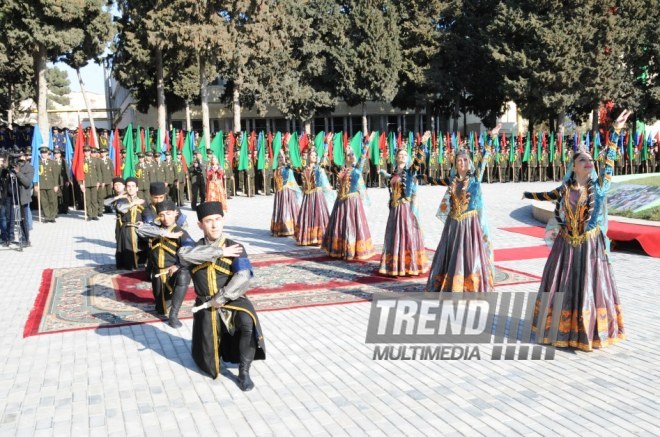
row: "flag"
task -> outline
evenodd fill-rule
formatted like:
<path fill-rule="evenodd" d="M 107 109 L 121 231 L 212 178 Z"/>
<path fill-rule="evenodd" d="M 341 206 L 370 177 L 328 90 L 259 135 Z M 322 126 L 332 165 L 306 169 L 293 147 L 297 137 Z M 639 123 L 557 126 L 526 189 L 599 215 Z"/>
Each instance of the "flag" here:
<path fill-rule="evenodd" d="M 157 133 L 157 135 L 155 147 L 155 153 L 162 156 L 163 158 L 165 150 L 163 150 L 162 145 L 164 141 L 163 140 L 162 132 L 160 128 L 158 128 Z M 147 130 L 147 138 L 149 138 L 149 133 Z M 150 149 L 150 145 L 148 145 L 149 150 Z"/>
<path fill-rule="evenodd" d="M 372 133 L 369 145 L 369 150 L 371 161 L 374 165 L 379 165 L 379 159 L 380 155 L 379 150 L 379 140 L 380 136 L 378 130 Z"/>
<path fill-rule="evenodd" d="M 212 152 L 218 159 L 220 162 L 220 156 L 224 154 L 222 150 L 222 145 L 224 140 L 223 137 L 223 132 L 219 130 L 214 137 L 210 145 L 210 148 Z M 224 156 L 222 156 L 222 164 L 224 164 Z"/>
<path fill-rule="evenodd" d="M 643 143 L 642 151 L 641 156 L 641 160 L 644 161 L 648 160 L 648 145 L 651 145 L 652 140 L 650 134 L 649 134 L 647 138 Z M 642 141 L 644 136 L 642 132 Z"/>
<path fill-rule="evenodd" d="M 39 181 L 39 167 L 40 169 L 39 158 L 40 154 L 39 149 L 43 144 L 42 136 L 39 130 L 38 124 L 34 124 L 31 147 L 32 149 L 32 153 L 31 162 L 36 171 L 34 173 L 33 179 L 33 183 L 38 185 Z"/>
<path fill-rule="evenodd" d="M 306 150 L 308 146 L 309 142 L 308 135 L 305 133 L 304 133 L 300 136 L 299 141 L 299 150 L 302 152 Z"/>
<path fill-rule="evenodd" d="M 409 159 L 409 161 L 412 157 L 412 148 L 414 144 L 414 135 L 412 131 L 409 131 L 408 140 L 407 150 Z"/>
<path fill-rule="evenodd" d="M 578 148 L 579 144 L 579 139 L 577 131 L 576 133 L 575 131 L 574 135 L 573 152 L 576 152 Z"/>
<path fill-rule="evenodd" d="M 265 140 L 263 131 L 261 131 L 258 136 L 257 143 L 257 155 L 258 153 L 257 168 L 259 170 L 263 170 L 265 166 L 265 159 L 266 151 Z"/>
<path fill-rule="evenodd" d="M 247 169 L 249 164 L 249 153 L 248 136 L 245 132 L 241 137 L 241 142 L 239 154 L 239 162 L 237 168 L 239 171 Z"/>
<path fill-rule="evenodd" d="M 72 167 L 73 153 L 73 149 L 69 131 L 67 130 L 64 135 L 65 135 L 65 141 L 66 139 L 65 148 L 65 160 L 69 165 L 69 177 L 73 177 Z"/>
<path fill-rule="evenodd" d="M 441 165 L 444 161 L 444 145 L 442 132 L 440 130 L 438 137 L 439 141 L 438 142 L 438 161 Z"/>
<path fill-rule="evenodd" d="M 554 132 L 551 132 L 550 135 L 549 154 L 549 162 L 553 162 L 554 158 L 555 150 L 555 141 Z"/>
<path fill-rule="evenodd" d="M 135 139 L 135 153 L 139 153 L 143 152 L 143 131 L 139 125 L 138 124 Z"/>
<path fill-rule="evenodd" d="M 326 132 L 322 131 L 315 136 L 314 141 L 314 146 L 317 152 L 317 155 L 320 157 L 324 156 L 324 141 L 325 133 Z"/>
<path fill-rule="evenodd" d="M 84 181 L 84 154 L 83 149 L 85 140 L 82 125 L 79 125 L 77 130 L 76 143 L 71 165 L 72 169 L 72 173 L 75 179 L 80 182 Z"/>
<path fill-rule="evenodd" d="M 628 158 L 631 163 L 632 161 L 634 156 L 633 149 L 634 146 L 633 141 L 633 135 L 634 134 L 630 133 L 626 136 L 628 136 Z"/>
<path fill-rule="evenodd" d="M 113 174 L 116 176 L 121 176 L 121 164 L 120 141 L 120 137 L 118 129 L 116 128 L 112 135 L 111 148 L 111 154 L 113 158 L 114 168 Z"/>
<path fill-rule="evenodd" d="M 144 134 L 144 141 L 145 149 L 147 152 L 152 151 L 151 148 L 151 135 L 150 128 L 146 128 Z M 160 155 L 163 151 L 161 147 L 161 143 L 160 143 L 157 138 L 157 143 L 155 147 L 155 153 Z M 158 133 L 160 134 L 160 129 L 158 129 Z"/>
<path fill-rule="evenodd" d="M 293 167 L 302 167 L 302 162 L 299 147 L 298 136 L 297 131 L 290 135 L 288 147 L 291 163 Z"/>
<path fill-rule="evenodd" d="M 234 157 L 235 137 L 232 131 L 228 135 L 228 139 L 227 143 L 228 151 L 227 149 L 228 155 L 227 159 L 229 162 L 229 166 L 233 169 Z"/>
<path fill-rule="evenodd" d="M 600 135 L 597 131 L 594 136 L 593 147 L 593 154 L 592 156 L 594 160 L 598 160 L 599 151 L 601 144 L 600 139 Z"/>
<path fill-rule="evenodd" d="M 389 162 L 394 162 L 394 157 L 396 146 L 396 136 L 394 132 L 393 132 L 389 135 L 388 140 L 388 150 Z"/>
<path fill-rule="evenodd" d="M 342 139 L 343 136 L 341 132 L 334 134 L 333 141 L 333 160 L 335 164 L 339 166 L 343 166 L 345 161 L 344 158 L 343 140 Z"/>
<path fill-rule="evenodd" d="M 350 146 L 355 156 L 355 160 L 359 159 L 361 152 L 363 140 L 363 136 L 361 131 L 358 131 L 353 137 L 350 142 Z"/>
<path fill-rule="evenodd" d="M 126 178 L 135 176 L 136 154 L 135 148 L 135 144 L 133 138 L 133 133 L 132 126 L 130 123 L 123 138 L 123 144 L 126 151 L 126 159 L 122 176 L 125 180 Z"/>
<path fill-rule="evenodd" d="M 272 142 L 273 146 L 273 156 L 272 169 L 276 169 L 277 168 L 280 151 L 282 147 L 282 136 L 281 132 L 278 131 L 275 135 Z"/>
<path fill-rule="evenodd" d="M 526 137 L 525 147 L 522 162 L 528 162 L 530 158 L 531 153 L 530 146 L 530 133 L 528 130 Z"/>
<path fill-rule="evenodd" d="M 191 132 L 189 131 L 188 130 L 184 139 L 184 143 L 182 149 L 182 154 L 184 158 L 186 165 L 190 165 L 193 159 L 193 150 L 191 147 Z"/>

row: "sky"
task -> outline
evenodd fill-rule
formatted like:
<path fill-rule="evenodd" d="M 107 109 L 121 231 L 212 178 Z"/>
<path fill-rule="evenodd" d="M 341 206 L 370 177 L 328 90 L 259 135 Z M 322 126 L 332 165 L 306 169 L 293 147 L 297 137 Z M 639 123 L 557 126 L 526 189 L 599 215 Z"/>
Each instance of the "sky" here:
<path fill-rule="evenodd" d="M 100 94 L 105 94 L 104 79 L 104 74 L 102 66 L 91 61 L 87 66 L 81 69 L 81 75 L 86 91 L 88 91 Z M 80 88 L 78 78 L 75 70 L 63 63 L 56 63 L 56 67 L 67 72 L 69 78 L 71 91 L 74 92 L 79 92 Z"/>

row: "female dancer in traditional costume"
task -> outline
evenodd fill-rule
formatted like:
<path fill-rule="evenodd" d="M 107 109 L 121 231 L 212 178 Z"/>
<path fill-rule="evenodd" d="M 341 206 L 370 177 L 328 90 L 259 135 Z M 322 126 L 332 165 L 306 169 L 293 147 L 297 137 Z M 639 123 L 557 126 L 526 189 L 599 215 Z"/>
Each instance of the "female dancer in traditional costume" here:
<path fill-rule="evenodd" d="M 320 247 L 327 252 L 329 256 L 346 260 L 362 260 L 370 258 L 373 254 L 373 245 L 367 220 L 363 205 L 363 200 L 366 196 L 366 187 L 362 176 L 363 166 L 368 148 L 366 140 L 356 165 L 356 158 L 352 149 L 347 147 L 345 157 L 345 165 L 337 174 L 338 194 Z"/>
<path fill-rule="evenodd" d="M 384 170 L 380 173 L 387 179 L 390 192 L 389 207 L 389 214 L 385 234 L 384 244 L 380 264 L 379 273 L 391 276 L 414 276 L 426 273 L 429 269 L 428 261 L 424 245 L 423 233 L 419 222 L 415 203 L 417 188 L 417 175 L 423 163 L 423 155 L 416 156 L 412 164 L 408 166 L 408 153 L 406 147 L 399 149 L 396 154 L 396 165 L 391 175 Z M 428 133 L 421 140 L 426 141 Z"/>
<path fill-rule="evenodd" d="M 281 237 L 294 235 L 295 228 L 299 211 L 299 205 L 302 195 L 301 191 L 295 180 L 293 171 L 286 161 L 284 153 L 280 153 L 278 160 L 278 166 L 273 174 L 274 189 L 275 193 L 271 223 L 271 232 L 273 236 Z"/>
<path fill-rule="evenodd" d="M 554 217 L 548 224 L 546 240 L 552 243 L 552 249 L 545 266 L 539 291 L 537 295 L 533 328 L 544 343 L 559 347 L 570 347 L 588 351 L 625 339 L 623 318 L 617 289 L 608 259 L 609 243 L 607 236 L 607 194 L 614 168 L 614 161 L 619 132 L 631 112 L 623 111 L 615 122 L 609 138 L 604 167 L 600 179 L 596 173 L 593 160 L 587 151 L 580 150 L 573 155 L 561 186 L 547 193 L 525 193 L 523 198 L 556 201 Z M 556 337 L 550 335 L 554 311 L 561 311 Z M 543 332 L 539 332 L 538 325 L 544 326 Z"/>
<path fill-rule="evenodd" d="M 315 246 L 321 244 L 329 219 L 328 202 L 333 200 L 336 195 L 329 184 L 327 176 L 324 169 L 318 163 L 318 156 L 316 151 L 313 147 L 309 153 L 307 164 L 301 173 L 303 189 L 303 197 L 301 206 L 295 228 L 294 234 L 298 245 L 305 246 Z"/>
<path fill-rule="evenodd" d="M 220 166 L 217 156 L 213 156 L 209 164 L 206 177 L 207 177 L 206 194 L 206 201 L 216 201 L 221 202 L 224 213 L 228 211 L 225 186 L 224 185 L 224 171 Z"/>
<path fill-rule="evenodd" d="M 485 292 L 493 290 L 493 256 L 481 190 L 481 184 L 485 167 L 490 156 L 490 146 L 488 146 L 478 171 L 476 171 L 467 151 L 461 148 L 454 156 L 454 165 L 448 177 L 429 180 L 433 184 L 448 186 L 447 191 L 442 200 L 436 216 L 445 223 L 442 235 L 434 257 L 425 290 L 435 292 Z M 500 129 L 500 125 L 491 132 L 491 136 L 495 136 Z"/>

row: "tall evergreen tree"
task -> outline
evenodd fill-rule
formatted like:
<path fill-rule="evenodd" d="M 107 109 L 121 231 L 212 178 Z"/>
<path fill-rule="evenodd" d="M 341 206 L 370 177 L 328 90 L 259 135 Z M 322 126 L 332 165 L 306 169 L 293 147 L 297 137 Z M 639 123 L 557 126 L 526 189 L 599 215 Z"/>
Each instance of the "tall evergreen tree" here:
<path fill-rule="evenodd" d="M 389 0 L 367 0 L 361 1 L 353 0 L 339 1 L 342 13 L 335 18 L 335 43 L 329 48 L 331 62 L 336 73 L 336 93 L 351 106 L 362 105 L 362 130 L 368 132 L 366 113 L 366 101 L 380 101 L 391 102 L 398 89 L 399 71 L 401 67 L 401 49 L 396 24 L 397 17 L 395 8 Z"/>
<path fill-rule="evenodd" d="M 30 47 L 37 86 L 38 123 L 43 137 L 48 138 L 48 122 L 46 108 L 48 87 L 46 78 L 47 62 L 60 60 L 64 55 L 71 55 L 71 61 L 82 62 L 93 57 L 97 53 L 91 53 L 90 47 L 95 47 L 94 40 L 102 40 L 107 37 L 108 33 L 92 34 L 100 28 L 96 24 L 110 20 L 110 14 L 103 8 L 104 0 L 71 1 L 21 0 L 5 0 L 0 7 L 0 14 L 2 18 L 2 24 L 11 30 L 14 40 L 23 47 Z"/>

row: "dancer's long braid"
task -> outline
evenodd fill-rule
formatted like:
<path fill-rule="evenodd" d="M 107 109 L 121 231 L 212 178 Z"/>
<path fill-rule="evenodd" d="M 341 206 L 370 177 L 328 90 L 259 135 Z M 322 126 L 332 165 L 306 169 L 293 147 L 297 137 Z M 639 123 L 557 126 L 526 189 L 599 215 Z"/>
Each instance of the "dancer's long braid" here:
<path fill-rule="evenodd" d="M 595 205 L 595 198 L 594 200 L 595 195 L 594 182 L 593 180 L 589 179 L 587 187 L 587 210 L 585 219 L 585 223 L 589 223 L 592 217 Z"/>

